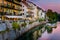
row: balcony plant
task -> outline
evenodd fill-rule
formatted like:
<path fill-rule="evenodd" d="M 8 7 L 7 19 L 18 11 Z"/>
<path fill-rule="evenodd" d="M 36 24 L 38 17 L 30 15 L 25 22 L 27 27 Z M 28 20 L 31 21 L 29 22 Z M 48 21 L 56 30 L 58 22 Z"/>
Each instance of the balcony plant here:
<path fill-rule="evenodd" d="M 29 22 L 29 24 L 32 24 L 34 22 Z"/>
<path fill-rule="evenodd" d="M 39 20 L 39 22 L 46 20 L 42 18 L 41 18 L 37 20 Z"/>
<path fill-rule="evenodd" d="M 25 22 L 21 24 L 22 27 L 26 27 L 27 23 Z"/>

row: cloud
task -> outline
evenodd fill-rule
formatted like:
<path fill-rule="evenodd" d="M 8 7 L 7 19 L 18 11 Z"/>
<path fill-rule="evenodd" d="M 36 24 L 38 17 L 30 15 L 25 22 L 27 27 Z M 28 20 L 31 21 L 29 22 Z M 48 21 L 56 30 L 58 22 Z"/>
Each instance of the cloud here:
<path fill-rule="evenodd" d="M 42 5 L 38 5 L 40 6 L 46 10 L 49 9 L 53 9 L 51 10 L 56 11 L 60 13 L 60 5 L 58 4 L 52 3 L 48 3 L 50 4 Z"/>
<path fill-rule="evenodd" d="M 54 10 L 52 11 L 58 11 L 56 12 L 60 13 L 60 0 L 38 0 L 40 1 L 36 0 L 29 0 L 31 1 L 40 7 L 45 10 L 50 9 Z"/>

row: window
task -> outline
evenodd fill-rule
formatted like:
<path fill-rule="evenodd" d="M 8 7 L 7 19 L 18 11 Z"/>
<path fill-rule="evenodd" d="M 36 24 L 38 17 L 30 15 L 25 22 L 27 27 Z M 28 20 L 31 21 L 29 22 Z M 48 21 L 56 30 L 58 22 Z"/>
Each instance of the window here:
<path fill-rule="evenodd" d="M 23 5 L 23 7 L 24 7 L 24 6 Z"/>
<path fill-rule="evenodd" d="M 31 17 L 31 15 L 26 15 L 26 17 Z"/>
<path fill-rule="evenodd" d="M 42 16 L 42 13 L 41 14 Z"/>
<path fill-rule="evenodd" d="M 23 10 L 24 12 L 24 9 Z"/>
<path fill-rule="evenodd" d="M 16 15 L 16 12 L 14 12 L 14 15 Z"/>
<path fill-rule="evenodd" d="M 20 16 L 24 15 L 24 13 L 21 13 Z"/>
<path fill-rule="evenodd" d="M 22 16 L 22 13 L 19 15 Z"/>
<path fill-rule="evenodd" d="M 23 15 L 25 14 L 23 13 L 22 13 Z"/>

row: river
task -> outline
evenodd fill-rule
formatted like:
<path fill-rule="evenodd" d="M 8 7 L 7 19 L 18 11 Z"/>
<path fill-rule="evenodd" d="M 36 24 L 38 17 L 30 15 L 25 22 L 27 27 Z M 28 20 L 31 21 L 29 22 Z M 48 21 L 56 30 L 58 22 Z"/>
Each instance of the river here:
<path fill-rule="evenodd" d="M 43 31 L 45 32 L 41 34 L 41 37 L 38 37 L 38 40 L 60 40 L 60 22 L 57 22 L 57 27 L 55 28 L 53 28 L 52 33 L 48 33 L 46 29 L 46 31 Z M 14 31 L 10 31 L 9 34 L 10 35 L 6 35 L 5 33 L 5 40 L 6 38 L 7 37 L 9 36 L 9 39 L 12 40 L 13 40 L 16 36 Z M 0 32 L 5 26 L 4 27 L 1 25 L 0 24 L 1 29 L 0 27 Z M 2 40 L 2 35 L 0 33 L 0 40 Z M 29 37 L 29 40 L 30 40 L 30 37 L 31 36 L 27 36 L 28 39 Z M 36 30 L 34 33 L 35 36 L 36 32 Z M 40 29 L 37 30 L 42 31 Z M 35 40 L 36 35 L 34 38 Z M 19 40 L 21 40 L 20 38 Z M 2 27 L 3 27 L 3 28 L 2 29 Z M 4 30 L 5 30 L 5 29 L 4 28 Z M 32 34 L 33 34 L 33 33 L 32 32 Z M 33 38 L 33 35 L 32 36 Z M 24 38 L 24 40 L 25 40 L 25 39 Z"/>
<path fill-rule="evenodd" d="M 44 32 L 41 37 L 38 38 L 38 40 L 60 40 L 60 22 L 57 22 L 57 28 L 54 28 L 52 32 L 53 33 L 47 33 L 47 31 Z"/>

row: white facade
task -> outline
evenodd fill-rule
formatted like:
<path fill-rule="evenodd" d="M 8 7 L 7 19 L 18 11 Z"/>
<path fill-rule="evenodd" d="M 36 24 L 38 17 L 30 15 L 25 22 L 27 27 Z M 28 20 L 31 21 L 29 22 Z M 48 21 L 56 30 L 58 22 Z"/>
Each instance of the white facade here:
<path fill-rule="evenodd" d="M 25 1 L 27 4 L 25 4 L 22 2 L 22 10 L 24 14 L 24 18 L 26 18 L 27 15 L 33 15 L 33 17 L 28 19 L 36 20 L 37 18 L 45 19 L 45 16 L 46 16 L 45 12 L 42 9 L 38 9 L 36 5 L 28 1 Z M 28 4 L 28 5 L 27 4 Z M 28 17 L 27 18 L 28 18 Z"/>
<path fill-rule="evenodd" d="M 45 19 L 46 14 L 45 13 L 43 10 L 39 10 L 38 15 L 39 15 L 39 19 Z"/>
<path fill-rule="evenodd" d="M 26 4 L 25 6 L 23 2 L 22 4 L 22 10 L 24 14 L 25 19 L 27 14 L 27 9 Z"/>
<path fill-rule="evenodd" d="M 31 3 L 27 1 L 27 2 L 29 6 L 28 12 L 29 11 L 33 12 L 33 18 L 31 19 L 35 20 L 37 17 L 37 6 L 32 3 Z"/>

